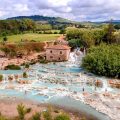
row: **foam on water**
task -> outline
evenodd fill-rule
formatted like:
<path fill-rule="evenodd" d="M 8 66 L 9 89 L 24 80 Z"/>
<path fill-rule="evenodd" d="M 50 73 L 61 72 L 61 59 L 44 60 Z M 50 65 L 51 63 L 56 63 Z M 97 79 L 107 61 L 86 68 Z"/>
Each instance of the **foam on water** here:
<path fill-rule="evenodd" d="M 0 73 L 3 73 L 4 79 L 0 86 L 0 89 L 13 89 L 14 91 L 16 90 L 23 93 L 23 95 L 27 93 L 28 96 L 32 98 L 34 98 L 31 96 L 36 96 L 37 98 L 37 95 L 39 99 L 42 92 L 44 94 L 40 97 L 47 96 L 50 98 L 57 95 L 62 96 L 70 96 L 70 97 L 75 93 L 73 92 L 81 93 L 83 89 L 83 87 L 85 91 L 90 92 L 90 93 L 94 91 L 94 86 L 90 86 L 86 84 L 88 79 L 97 79 L 97 77 L 95 76 L 87 76 L 89 75 L 82 73 L 84 72 L 82 68 L 80 68 L 80 66 L 82 59 L 85 55 L 85 53 L 83 53 L 78 49 L 77 49 L 72 52 L 71 51 L 69 60 L 67 62 L 55 63 L 42 64 L 38 64 L 31 66 L 31 70 L 26 73 L 30 76 L 28 79 L 18 78 L 21 80 L 30 80 L 31 82 L 31 83 L 23 85 L 14 82 L 16 81 L 13 74 L 14 73 L 18 75 L 22 74 L 22 72 L 20 71 L 0 71 Z M 103 88 L 98 88 L 98 91 L 105 91 L 106 89 L 109 91 L 113 91 L 113 89 L 108 86 L 107 81 L 106 79 L 101 78 L 101 79 L 103 82 Z M 9 82 L 8 77 L 10 75 L 12 75 L 14 79 L 13 81 Z"/>

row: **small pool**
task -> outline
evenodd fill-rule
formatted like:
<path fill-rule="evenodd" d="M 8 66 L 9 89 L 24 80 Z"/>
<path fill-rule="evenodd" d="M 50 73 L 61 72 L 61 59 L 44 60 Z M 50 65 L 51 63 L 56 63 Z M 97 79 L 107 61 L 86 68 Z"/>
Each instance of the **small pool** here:
<path fill-rule="evenodd" d="M 75 66 L 68 67 L 57 64 L 59 63 L 53 64 L 52 62 L 51 64 L 46 64 L 45 66 L 39 65 L 34 67 L 37 69 L 39 69 L 39 72 L 48 72 L 48 70 L 52 71 L 61 72 L 69 72 L 78 73 L 84 70 L 80 67 L 73 67 Z"/>
<path fill-rule="evenodd" d="M 2 97 L 6 98 L 4 97 L 9 97 L 23 99 L 31 100 L 41 102 L 41 103 L 49 99 L 49 96 L 43 95 L 42 94 L 36 95 L 30 93 L 32 92 L 26 92 L 25 94 L 25 91 L 21 91 L 21 92 L 16 90 L 4 89 L 5 90 L 0 90 L 0 95 L 2 99 Z M 37 92 L 38 91 L 34 92 L 37 93 Z"/>
<path fill-rule="evenodd" d="M 24 72 L 21 70 L 0 70 L 0 74 L 22 74 Z"/>
<path fill-rule="evenodd" d="M 78 93 L 78 96 L 83 90 L 83 86 L 85 91 L 90 93 L 94 91 L 94 86 L 87 85 L 85 79 L 86 78 L 98 79 L 98 77 L 91 75 L 84 74 L 84 70 L 81 68 L 79 64 L 75 65 L 68 61 L 68 62 L 59 63 L 53 64 L 55 63 L 43 64 L 37 64 L 30 66 L 31 70 L 30 70 L 26 73 L 31 76 L 30 77 L 24 80 L 31 80 L 31 83 L 29 84 L 19 84 L 15 81 L 5 81 L 2 83 L 0 83 L 0 96 L 3 97 L 13 97 L 31 100 L 44 103 L 46 102 L 58 105 L 60 105 L 68 107 L 72 107 L 78 110 L 81 110 L 86 113 L 89 114 L 96 116 L 100 120 L 109 120 L 106 116 L 101 113 L 100 113 L 88 106 L 81 103 L 80 101 L 74 100 L 70 98 L 71 94 Z M 21 70 L 0 70 L 0 74 L 2 74 L 6 75 L 6 76 L 15 74 L 16 75 L 23 74 L 23 71 Z M 104 88 L 97 88 L 97 91 L 102 92 L 100 91 L 105 90 L 107 84 L 104 84 Z M 111 89 L 113 93 L 114 92 L 120 92 L 120 90 L 116 89 Z M 9 88 L 10 89 L 5 89 L 6 87 L 7 85 Z M 106 83 L 105 79 L 104 78 L 103 82 Z M 83 79 L 81 75 L 83 75 L 84 78 Z M 70 97 L 65 97 L 68 96 Z M 11 90 L 10 88 L 11 86 Z"/>

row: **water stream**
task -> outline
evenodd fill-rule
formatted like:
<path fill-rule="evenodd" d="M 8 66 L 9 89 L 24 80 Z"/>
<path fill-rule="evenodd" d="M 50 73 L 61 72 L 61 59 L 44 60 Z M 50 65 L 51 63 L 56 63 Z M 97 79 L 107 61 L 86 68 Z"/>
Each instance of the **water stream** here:
<path fill-rule="evenodd" d="M 102 80 L 103 84 L 103 87 L 97 87 L 96 91 L 101 92 L 106 90 L 113 92 L 118 92 L 118 90 L 116 89 L 110 88 L 107 83 L 107 78 L 98 77 L 94 75 L 90 74 L 85 74 L 84 70 L 80 67 L 81 62 L 83 57 L 84 57 L 84 53 L 80 52 L 78 49 L 76 50 L 70 54 L 70 59 L 66 62 L 55 63 L 41 64 L 36 64 L 31 66 L 30 68 L 32 68 L 26 73 L 30 76 L 26 79 L 21 77 L 23 73 L 23 70 L 17 71 L 10 70 L 4 71 L 5 70 L 0 70 L 0 74 L 3 74 L 4 78 L 3 82 L 0 83 L 0 96 L 3 97 L 14 97 L 28 99 L 33 100 L 38 102 L 49 103 L 55 103 L 59 105 L 60 104 L 76 108 L 76 109 L 80 110 L 81 106 L 84 106 L 85 110 L 83 111 L 92 115 L 96 115 L 97 113 L 97 117 L 101 120 L 103 120 L 103 119 L 102 118 L 106 116 L 94 110 L 90 107 L 88 107 L 81 102 L 80 101 L 83 101 L 83 98 L 81 94 L 79 94 L 83 92 L 83 87 L 86 92 L 87 92 L 91 93 L 95 91 L 95 87 L 96 86 L 87 84 L 88 80 L 94 82 L 94 80 L 98 79 Z M 28 84 L 19 84 L 17 81 L 20 80 L 29 81 Z M 79 103 L 78 105 L 78 101 L 76 101 L 76 94 L 77 92 L 79 98 Z M 8 78 L 10 76 L 14 77 L 12 78 L 14 79 L 10 81 Z M 66 99 L 66 104 L 62 104 L 64 103 L 64 96 Z M 18 75 L 19 78 L 16 80 L 15 75 Z M 69 105 L 73 105 L 74 102 L 74 107 Z M 67 105 L 67 103 L 69 97 L 69 101 Z M 109 120 L 106 118 L 105 120 Z"/>

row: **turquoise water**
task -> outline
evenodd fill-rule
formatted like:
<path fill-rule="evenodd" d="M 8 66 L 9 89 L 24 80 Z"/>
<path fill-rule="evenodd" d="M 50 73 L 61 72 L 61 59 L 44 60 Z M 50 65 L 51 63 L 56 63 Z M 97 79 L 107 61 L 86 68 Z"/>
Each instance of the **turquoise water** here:
<path fill-rule="evenodd" d="M 39 69 L 40 73 L 42 71 L 43 72 L 47 71 L 47 73 L 49 69 L 50 70 L 58 72 L 58 71 L 61 72 L 59 71 L 64 72 L 69 72 L 78 73 L 82 71 L 83 71 L 83 69 L 79 67 L 73 66 L 75 67 L 68 67 L 62 64 L 60 66 L 57 62 L 56 64 L 51 63 L 51 64 L 40 65 L 38 68 L 38 66 L 34 66 L 34 70 L 35 68 L 38 69 Z"/>
<path fill-rule="evenodd" d="M 15 90 L 0 90 L 0 94 L 1 98 L 4 94 L 4 96 L 8 96 L 13 98 L 17 98 L 30 100 L 38 102 L 49 103 L 54 104 L 52 105 L 57 105 L 63 107 L 63 106 L 68 108 L 69 109 L 74 110 L 78 110 L 78 111 L 88 115 L 91 116 L 95 117 L 99 120 L 111 120 L 108 117 L 103 114 L 98 112 L 94 109 L 87 105 L 85 105 L 79 101 L 77 101 L 73 99 L 66 97 L 58 97 L 56 96 L 52 98 L 47 101 L 45 101 L 49 98 L 47 96 L 39 95 L 32 95 L 37 92 L 35 91 L 33 91 L 32 94 L 30 93 L 25 94 L 24 92 L 20 92 Z"/>
<path fill-rule="evenodd" d="M 7 82 L 0 83 L 0 96 L 2 97 L 6 97 L 4 96 L 26 99 L 44 103 L 50 103 L 54 104 L 68 107 L 72 107 L 80 111 L 81 109 L 82 108 L 82 111 L 88 114 L 95 116 L 101 120 L 108 120 L 108 118 L 104 115 L 103 114 L 98 112 L 90 107 L 86 105 L 85 105 L 79 101 L 73 100 L 73 99 L 69 97 L 64 97 L 68 95 L 69 96 L 72 92 L 74 95 L 74 92 L 81 93 L 83 90 L 83 86 L 85 90 L 85 91 L 90 93 L 94 92 L 94 86 L 90 86 L 84 83 L 81 83 L 75 81 L 81 79 L 82 79 L 79 74 L 84 72 L 82 68 L 72 65 L 74 66 L 69 66 L 70 63 L 68 62 L 64 62 L 66 63 L 60 63 L 52 64 L 54 63 L 46 64 L 43 65 L 41 64 L 32 65 L 30 68 L 32 69 L 28 72 L 27 73 L 30 77 L 26 79 L 20 78 L 21 79 L 26 80 L 30 80 L 31 82 L 31 84 L 20 85 L 15 81 L 10 81 L 12 82 L 7 81 Z M 13 74 L 20 75 L 24 74 L 22 70 L 18 71 L 8 70 L 6 71 L 0 70 L 0 74 L 3 74 L 7 76 Z M 7 89 L 5 88 L 9 86 L 13 86 L 13 89 Z M 116 89 L 112 89 L 112 92 L 117 92 L 120 90 Z M 101 93 L 102 88 L 97 88 L 99 92 L 100 91 Z M 85 82 L 85 78 L 83 78 L 83 81 Z M 106 119 L 103 119 L 103 117 L 106 117 Z M 94 76 L 92 76 L 93 78 L 94 80 Z M 83 109 L 82 107 L 84 107 L 84 109 Z M 57 85 L 56 83 L 57 80 Z M 63 81 L 62 83 L 60 82 Z"/>
<path fill-rule="evenodd" d="M 62 106 L 66 107 L 71 110 L 76 110 L 83 113 L 83 115 L 86 114 L 91 117 L 93 116 L 94 119 L 97 120 L 95 119 L 100 120 L 110 120 L 110 118 L 103 114 L 96 111 L 96 110 L 89 106 L 84 104 L 79 101 L 73 100 L 75 99 L 71 99 L 68 97 L 57 97 L 53 98 L 48 102 L 54 105 L 57 105 L 62 107 Z"/>
<path fill-rule="evenodd" d="M 31 92 L 27 92 L 25 95 L 25 92 L 21 92 L 16 90 L 12 90 L 8 89 L 10 90 L 6 89 L 4 90 L 0 90 L 0 96 L 3 97 L 1 96 L 5 97 L 9 97 L 21 99 L 33 100 L 34 101 L 43 102 L 47 100 L 49 98 L 47 96 L 41 95 L 35 95 L 33 94 L 37 92 L 33 91 L 31 95 Z"/>
<path fill-rule="evenodd" d="M 21 70 L 0 70 L 0 74 L 22 74 L 24 72 Z"/>
<path fill-rule="evenodd" d="M 68 86 L 69 89 L 74 92 L 74 91 L 77 92 L 82 92 L 83 90 L 83 86 L 73 85 Z M 92 93 L 93 89 L 93 87 L 92 86 L 88 86 L 87 89 L 84 88 L 86 92 Z"/>

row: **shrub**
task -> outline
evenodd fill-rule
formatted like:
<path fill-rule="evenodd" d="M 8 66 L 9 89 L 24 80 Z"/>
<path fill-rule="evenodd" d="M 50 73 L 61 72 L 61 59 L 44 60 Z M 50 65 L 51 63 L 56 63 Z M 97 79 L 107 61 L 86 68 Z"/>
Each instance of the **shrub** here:
<path fill-rule="evenodd" d="M 23 78 L 27 78 L 28 76 L 26 72 L 23 73 Z"/>
<path fill-rule="evenodd" d="M 17 109 L 19 116 L 19 120 L 24 120 L 25 115 L 27 112 L 25 106 L 23 104 L 19 104 L 17 107 Z"/>
<path fill-rule="evenodd" d="M 31 108 L 27 108 L 26 111 L 26 113 L 30 113 L 32 109 Z"/>
<path fill-rule="evenodd" d="M 27 63 L 22 63 L 21 66 L 25 66 L 26 64 Z"/>
<path fill-rule="evenodd" d="M 113 77 L 120 78 L 120 45 L 107 45 L 103 44 L 97 47 L 93 47 L 89 49 L 88 53 L 84 59 L 83 60 L 82 66 L 87 70 L 90 72 L 94 73 L 95 74 L 104 76 Z"/>
<path fill-rule="evenodd" d="M 30 67 L 29 64 L 25 64 L 25 68 L 29 68 Z"/>
<path fill-rule="evenodd" d="M 33 41 L 29 42 L 22 42 L 18 44 L 14 43 L 16 44 L 12 43 L 14 44 L 10 43 L 11 44 L 8 43 L 3 46 L 3 44 L 0 48 L 5 54 L 7 56 L 12 58 L 17 57 L 21 57 L 22 59 L 22 56 L 31 54 L 31 52 L 37 52 L 44 51 L 44 48 L 46 44 L 44 43 L 46 42 L 36 42 Z"/>
<path fill-rule="evenodd" d="M 0 115 L 0 120 L 7 120 L 4 116 Z"/>
<path fill-rule="evenodd" d="M 43 64 L 47 64 L 48 62 L 49 61 L 42 59 L 44 60 L 39 60 L 39 62 Z"/>
<path fill-rule="evenodd" d="M 6 69 L 9 70 L 7 69 L 12 70 L 21 70 L 21 67 L 17 65 L 9 65 L 4 68 Z"/>
<path fill-rule="evenodd" d="M 59 110 L 55 109 L 54 111 L 55 113 L 59 113 Z"/>
<path fill-rule="evenodd" d="M 70 120 L 70 117 L 69 116 L 65 114 L 63 114 L 56 116 L 57 117 L 53 120 Z"/>
<path fill-rule="evenodd" d="M 34 62 L 36 61 L 31 61 L 30 64 L 31 65 L 37 64 L 35 63 L 38 61 Z"/>
<path fill-rule="evenodd" d="M 3 79 L 3 75 L 0 75 L 0 83 Z"/>
<path fill-rule="evenodd" d="M 54 34 L 58 34 L 58 32 L 54 32 Z"/>
<path fill-rule="evenodd" d="M 9 39 L 5 36 L 4 38 L 3 38 L 4 43 L 5 42 Z"/>
<path fill-rule="evenodd" d="M 48 111 L 43 112 L 43 116 L 45 120 L 52 120 L 52 116 L 50 110 L 46 110 Z"/>
<path fill-rule="evenodd" d="M 7 120 L 1 113 L 0 111 L 0 120 Z"/>
<path fill-rule="evenodd" d="M 41 117 L 41 114 L 37 112 L 32 116 L 32 120 L 41 120 L 40 115 Z"/>
<path fill-rule="evenodd" d="M 42 34 L 41 30 L 39 33 L 40 34 Z"/>

